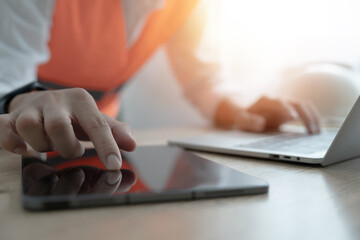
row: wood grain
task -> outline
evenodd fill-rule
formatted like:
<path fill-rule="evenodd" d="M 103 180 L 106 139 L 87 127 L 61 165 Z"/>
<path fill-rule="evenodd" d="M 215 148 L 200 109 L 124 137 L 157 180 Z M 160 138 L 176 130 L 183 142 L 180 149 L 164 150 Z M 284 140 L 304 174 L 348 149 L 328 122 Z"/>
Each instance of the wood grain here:
<path fill-rule="evenodd" d="M 20 158 L 0 150 L 0 239 L 112 239 L 207 239 L 331 239 L 360 239 L 360 160 L 352 160 L 324 168 L 305 165 L 244 158 L 216 154 L 198 153 L 211 160 L 267 180 L 270 185 L 269 193 L 255 196 L 251 196 L 177 202 L 69 210 L 33 213 L 22 209 L 20 197 Z M 134 132 L 139 145 L 156 144 L 165 144 L 167 139 L 176 137 L 208 132 L 208 129 L 160 129 Z"/>

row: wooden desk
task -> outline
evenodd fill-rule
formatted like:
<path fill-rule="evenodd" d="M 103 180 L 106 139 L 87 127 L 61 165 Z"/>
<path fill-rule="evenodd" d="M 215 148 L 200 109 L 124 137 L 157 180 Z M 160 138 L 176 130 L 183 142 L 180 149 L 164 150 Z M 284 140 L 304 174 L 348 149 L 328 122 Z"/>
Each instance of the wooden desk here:
<path fill-rule="evenodd" d="M 304 165 L 259 160 L 212 154 L 199 154 L 212 160 L 267 180 L 270 185 L 269 193 L 261 195 L 204 200 L 134 205 L 45 212 L 27 212 L 22 209 L 20 198 L 20 158 L 4 152 L 0 152 L 0 240 L 17 239 L 162 239 L 202 239 L 206 240 L 237 239 L 360 239 L 360 161 L 352 160 L 324 168 Z M 139 144 L 164 144 L 167 138 L 198 133 L 208 130 L 200 129 L 169 129 L 134 132 Z"/>

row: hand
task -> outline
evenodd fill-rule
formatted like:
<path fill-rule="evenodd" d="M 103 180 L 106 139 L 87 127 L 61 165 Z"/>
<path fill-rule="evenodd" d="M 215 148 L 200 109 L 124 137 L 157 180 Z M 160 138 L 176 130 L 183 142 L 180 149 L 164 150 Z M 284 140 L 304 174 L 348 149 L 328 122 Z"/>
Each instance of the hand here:
<path fill-rule="evenodd" d="M 67 158 L 73 158 L 82 156 L 84 152 L 84 147 L 80 144 L 79 140 L 88 141 L 92 141 L 102 162 L 107 169 L 118 170 L 121 166 L 121 157 L 119 148 L 127 151 L 131 151 L 135 149 L 136 145 L 135 141 L 131 134 L 130 129 L 126 124 L 121 123 L 110 117 L 101 113 L 98 109 L 94 100 L 85 90 L 78 88 L 49 91 L 34 92 L 18 95 L 11 102 L 9 108 L 9 114 L 0 115 L 0 147 L 17 154 L 26 155 L 30 149 L 27 145 L 39 152 L 43 152 L 57 150 L 62 157 Z"/>
<path fill-rule="evenodd" d="M 276 99 L 272 99 L 267 97 L 262 97 L 255 103 L 245 110 L 234 98 L 229 97 L 222 101 L 216 113 L 216 124 L 221 127 L 232 128 L 252 132 L 258 132 L 258 133 L 270 130 L 278 130 L 281 125 L 289 121 L 297 120 L 301 120 L 304 124 L 309 134 L 316 134 L 320 132 L 319 114 L 315 108 L 311 103 L 307 102 L 288 101 Z"/>

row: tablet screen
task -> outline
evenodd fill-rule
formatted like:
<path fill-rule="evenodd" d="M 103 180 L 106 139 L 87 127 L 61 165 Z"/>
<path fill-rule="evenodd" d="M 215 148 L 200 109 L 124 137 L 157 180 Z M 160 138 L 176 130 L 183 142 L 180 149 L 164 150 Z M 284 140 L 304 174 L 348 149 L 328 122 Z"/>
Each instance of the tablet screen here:
<path fill-rule="evenodd" d="M 119 204 L 203 198 L 261 193 L 266 192 L 268 187 L 265 181 L 248 175 L 205 159 L 193 153 L 175 147 L 161 146 L 151 146 L 147 147 L 139 147 L 132 153 L 122 152 L 122 168 L 118 171 L 109 171 L 104 168 L 94 149 L 88 149 L 81 158 L 67 160 L 60 157 L 55 153 L 49 153 L 46 161 L 34 158 L 23 158 L 23 201 L 26 208 L 39 210 L 51 208 L 78 207 Z"/>

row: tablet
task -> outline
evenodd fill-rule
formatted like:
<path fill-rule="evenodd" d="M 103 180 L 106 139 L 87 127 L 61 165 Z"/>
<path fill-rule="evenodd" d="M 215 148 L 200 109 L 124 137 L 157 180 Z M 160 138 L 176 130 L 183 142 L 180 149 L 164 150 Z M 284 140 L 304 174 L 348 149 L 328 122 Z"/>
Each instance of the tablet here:
<path fill-rule="evenodd" d="M 140 203 L 225 197 L 264 193 L 268 192 L 268 183 L 263 180 L 205 159 L 193 153 L 176 147 L 164 146 L 139 146 L 133 153 L 122 152 L 122 168 L 118 171 L 109 171 L 104 168 L 94 149 L 87 149 L 82 158 L 72 159 L 63 159 L 55 153 L 49 153 L 46 160 L 24 157 L 22 167 L 22 198 L 23 206 L 29 210 L 41 210 L 116 205 Z"/>

